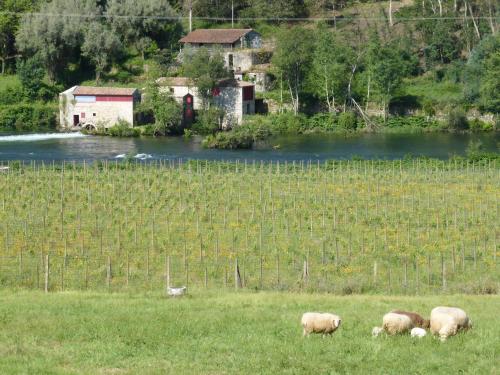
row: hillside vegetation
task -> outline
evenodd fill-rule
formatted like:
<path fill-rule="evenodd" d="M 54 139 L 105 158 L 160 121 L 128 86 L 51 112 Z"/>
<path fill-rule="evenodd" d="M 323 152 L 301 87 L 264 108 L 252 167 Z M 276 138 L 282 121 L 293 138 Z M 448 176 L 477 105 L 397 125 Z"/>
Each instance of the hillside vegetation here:
<path fill-rule="evenodd" d="M 498 9 L 495 1 L 455 0 L 388 2 L 366 1 L 287 1 L 235 0 L 236 27 L 253 27 L 264 34 L 266 44 L 274 50 L 272 74 L 276 85 L 268 96 L 284 99 L 283 107 L 295 113 L 336 112 L 353 111 L 369 130 L 373 130 L 373 113 L 383 116 L 385 121 L 396 105 L 405 115 L 416 114 L 441 118 L 459 113 L 463 117 L 470 109 L 491 115 L 487 121 L 494 126 L 500 107 L 498 81 Z M 187 30 L 187 19 L 188 5 L 193 3 L 194 27 L 230 27 L 231 6 L 228 2 L 205 0 L 168 2 L 155 0 L 144 6 L 133 0 L 74 1 L 58 0 L 17 1 L 3 0 L 0 5 L 2 75 L 17 73 L 23 86 L 19 89 L 0 88 L 0 105 L 8 105 L 12 102 L 52 101 L 64 87 L 80 83 L 144 87 L 145 82 L 152 81 L 160 75 L 178 75 L 189 71 L 190 66 L 179 66 L 176 59 L 179 49 L 178 40 Z M 156 117 L 155 126 L 165 128 L 171 125 Z M 201 115 L 199 120 L 216 124 L 213 117 Z M 456 130 L 468 130 L 467 124 Z"/>

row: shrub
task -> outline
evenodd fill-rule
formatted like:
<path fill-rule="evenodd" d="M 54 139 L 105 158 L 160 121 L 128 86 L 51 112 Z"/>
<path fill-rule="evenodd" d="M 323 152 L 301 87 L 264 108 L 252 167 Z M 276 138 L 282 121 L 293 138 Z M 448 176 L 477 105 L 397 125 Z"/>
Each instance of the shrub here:
<path fill-rule="evenodd" d="M 107 130 L 107 134 L 111 136 L 118 137 L 135 137 L 140 136 L 141 132 L 142 131 L 138 128 L 133 128 L 128 122 L 124 120 L 120 120 L 116 125 L 111 127 Z"/>
<path fill-rule="evenodd" d="M 448 129 L 453 130 L 464 130 L 468 129 L 469 125 L 465 113 L 462 109 L 458 108 L 454 108 L 449 111 L 448 116 L 447 123 Z"/>
<path fill-rule="evenodd" d="M 493 124 L 488 123 L 480 120 L 478 119 L 474 119 L 470 121 L 469 122 L 469 126 L 470 130 L 474 132 L 491 131 L 493 130 Z"/>
<path fill-rule="evenodd" d="M 193 126 L 193 130 L 198 134 L 204 135 L 215 134 L 221 128 L 223 116 L 223 112 L 217 108 L 212 107 L 207 110 L 200 111 L 196 120 L 196 122 Z"/>
<path fill-rule="evenodd" d="M 12 87 L 8 87 L 0 91 L 0 105 L 11 105 L 16 104 L 22 101 L 23 101 L 24 97 L 22 89 L 19 86 L 18 88 Z"/>
<path fill-rule="evenodd" d="M 0 106 L 0 131 L 12 131 L 27 132 L 54 129 L 57 127 L 57 107 L 53 105 L 49 105 L 36 103 L 37 104 L 21 104 L 4 106 Z"/>
<path fill-rule="evenodd" d="M 357 118 L 354 112 L 344 112 L 339 115 L 338 120 L 338 124 L 341 129 L 348 130 L 356 130 L 358 124 L 357 123 Z"/>
<path fill-rule="evenodd" d="M 203 142 L 203 146 L 208 148 L 227 149 L 248 149 L 252 147 L 253 143 L 253 138 L 248 132 L 242 132 L 231 131 L 227 132 L 220 132 L 214 135 L 209 135 Z"/>

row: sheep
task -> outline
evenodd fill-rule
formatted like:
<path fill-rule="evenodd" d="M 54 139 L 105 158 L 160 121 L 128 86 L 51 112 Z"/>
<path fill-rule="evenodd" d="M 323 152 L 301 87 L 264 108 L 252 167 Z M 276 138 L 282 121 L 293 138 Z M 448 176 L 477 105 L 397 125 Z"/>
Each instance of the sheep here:
<path fill-rule="evenodd" d="M 416 337 L 421 338 L 427 335 L 425 334 L 427 333 L 425 329 L 418 327 L 416 327 L 412 329 L 410 333 L 411 337 Z"/>
<path fill-rule="evenodd" d="M 372 330 L 372 336 L 375 337 L 379 336 L 384 330 L 382 327 L 374 327 Z"/>
<path fill-rule="evenodd" d="M 406 315 L 393 313 L 391 312 L 384 315 L 383 320 L 383 329 L 390 335 L 405 333 L 411 330 L 414 326 L 411 319 Z"/>
<path fill-rule="evenodd" d="M 472 323 L 465 312 L 461 309 L 453 307 L 436 307 L 431 311 L 430 328 L 431 332 L 435 335 L 439 335 L 441 341 L 445 341 L 448 337 L 456 335 L 459 331 L 468 329 L 472 327 Z"/>
<path fill-rule="evenodd" d="M 307 312 L 302 315 L 301 322 L 303 329 L 303 337 L 309 336 L 310 333 L 322 333 L 324 338 L 328 334 L 330 335 L 337 330 L 341 323 L 341 319 L 338 315 L 327 313 Z"/>
<path fill-rule="evenodd" d="M 393 313 L 400 314 L 408 316 L 411 320 L 415 328 L 416 327 L 427 329 L 430 327 L 430 321 L 426 319 L 425 319 L 420 315 L 418 313 L 399 310 L 394 310 L 390 312 Z"/>

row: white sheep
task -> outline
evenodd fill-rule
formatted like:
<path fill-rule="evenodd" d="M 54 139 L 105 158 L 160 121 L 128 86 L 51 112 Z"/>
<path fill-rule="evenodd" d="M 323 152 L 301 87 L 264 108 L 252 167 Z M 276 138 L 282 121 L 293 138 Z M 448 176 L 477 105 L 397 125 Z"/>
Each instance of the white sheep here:
<path fill-rule="evenodd" d="M 458 331 L 468 329 L 472 327 L 472 322 L 468 317 L 466 313 L 461 309 L 453 307 L 436 307 L 431 311 L 430 324 L 430 329 L 432 333 L 440 336 L 441 341 L 445 341 L 448 337 L 456 335 Z"/>
<path fill-rule="evenodd" d="M 332 335 L 331 334 L 337 330 L 341 323 L 341 319 L 338 315 L 327 313 L 307 312 L 302 315 L 301 322 L 303 329 L 303 337 L 307 336 L 311 333 L 322 333 L 323 337 L 328 334 Z"/>
<path fill-rule="evenodd" d="M 411 331 L 410 333 L 411 337 L 416 337 L 421 338 L 427 335 L 425 334 L 427 333 L 425 329 L 418 327 L 414 327 Z"/>
<path fill-rule="evenodd" d="M 375 337 L 379 336 L 384 330 L 382 327 L 373 327 L 372 332 L 372 336 Z"/>
<path fill-rule="evenodd" d="M 406 315 L 394 313 L 386 313 L 383 318 L 383 329 L 390 335 L 405 333 L 411 330 L 414 326 L 412 320 Z"/>

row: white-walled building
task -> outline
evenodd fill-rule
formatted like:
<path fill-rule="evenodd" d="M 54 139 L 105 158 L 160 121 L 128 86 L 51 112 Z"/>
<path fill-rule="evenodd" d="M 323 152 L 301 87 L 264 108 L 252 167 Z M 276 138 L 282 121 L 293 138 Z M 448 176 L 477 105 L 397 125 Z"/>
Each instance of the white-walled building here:
<path fill-rule="evenodd" d="M 205 48 L 211 51 L 217 51 L 221 52 L 224 58 L 226 67 L 231 70 L 238 71 L 248 71 L 257 61 L 256 50 L 262 47 L 262 39 L 260 34 L 252 29 L 198 29 L 191 32 L 179 41 L 183 47 L 183 54 L 189 53 L 191 49 L 195 50 L 201 48 Z"/>
<path fill-rule="evenodd" d="M 140 94 L 138 90 L 133 88 L 96 87 L 75 86 L 59 94 L 60 120 L 60 124 L 61 128 L 96 128 L 102 126 L 106 128 L 114 126 L 121 120 L 128 122 L 132 127 L 134 124 L 134 107 L 140 100 Z"/>
<path fill-rule="evenodd" d="M 223 122 L 223 127 L 230 127 L 237 124 L 241 124 L 244 115 L 248 115 L 255 114 L 255 87 L 253 83 L 232 79 L 220 80 L 213 91 L 213 104 L 225 111 L 225 116 Z M 170 78 L 161 78 L 157 81 L 160 86 L 160 90 L 169 92 L 180 104 L 184 103 L 188 95 L 192 96 L 193 100 L 193 107 L 195 111 L 202 109 L 202 101 L 197 89 L 189 78 L 183 77 L 174 77 Z"/>

